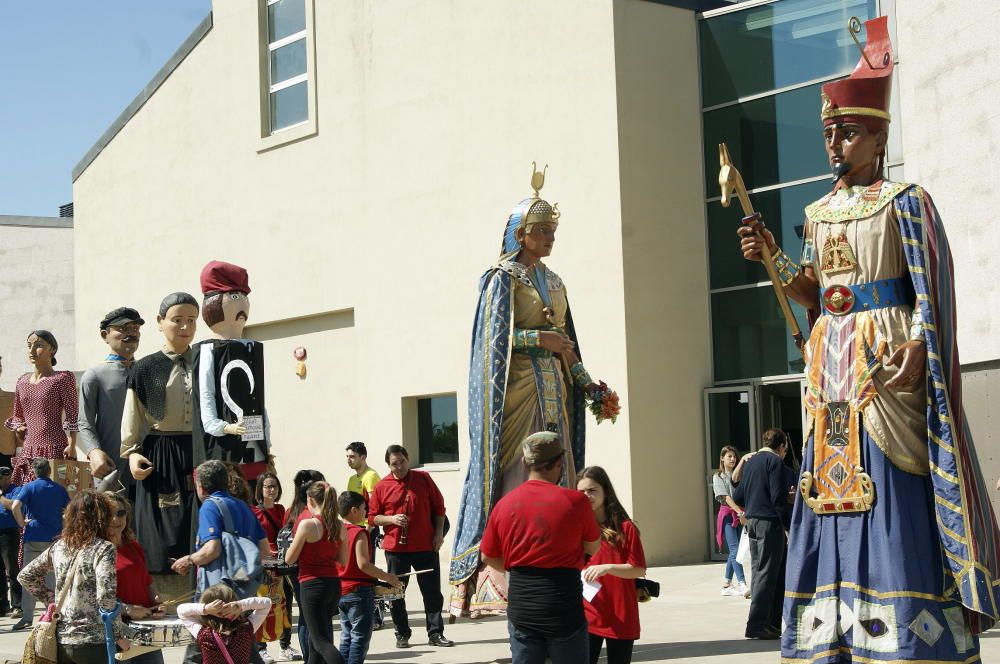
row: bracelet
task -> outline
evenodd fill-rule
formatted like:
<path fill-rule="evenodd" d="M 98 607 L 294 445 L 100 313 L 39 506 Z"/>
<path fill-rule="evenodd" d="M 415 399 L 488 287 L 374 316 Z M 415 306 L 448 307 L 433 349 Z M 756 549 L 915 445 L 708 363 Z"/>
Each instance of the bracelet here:
<path fill-rule="evenodd" d="M 570 372 L 575 384 L 582 388 L 594 383 L 582 362 L 578 362 L 570 368 Z"/>
<path fill-rule="evenodd" d="M 776 270 L 779 278 L 783 285 L 787 287 L 800 274 L 801 270 L 800 266 L 793 261 L 784 251 L 778 248 L 772 258 Z"/>
<path fill-rule="evenodd" d="M 541 343 L 539 330 L 531 329 L 516 329 L 514 332 L 514 348 L 541 348 Z"/>

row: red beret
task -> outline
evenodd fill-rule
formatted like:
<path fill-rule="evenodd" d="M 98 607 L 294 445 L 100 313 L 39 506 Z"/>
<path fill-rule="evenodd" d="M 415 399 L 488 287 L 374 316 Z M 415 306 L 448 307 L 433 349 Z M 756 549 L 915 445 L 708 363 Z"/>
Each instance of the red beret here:
<path fill-rule="evenodd" d="M 248 274 L 245 268 L 222 261 L 211 261 L 203 268 L 200 278 L 201 288 L 203 295 L 219 292 L 240 292 L 248 294 L 251 292 L 248 282 Z"/>

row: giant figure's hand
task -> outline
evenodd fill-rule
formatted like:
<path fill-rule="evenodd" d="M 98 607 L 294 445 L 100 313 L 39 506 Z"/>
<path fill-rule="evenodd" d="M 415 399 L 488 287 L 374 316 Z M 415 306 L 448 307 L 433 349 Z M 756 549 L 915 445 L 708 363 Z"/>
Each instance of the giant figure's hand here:
<path fill-rule="evenodd" d="M 107 453 L 98 448 L 91 451 L 88 457 L 90 464 L 92 475 L 97 478 L 104 478 L 115 470 L 116 466 Z"/>
<path fill-rule="evenodd" d="M 568 336 L 558 332 L 552 331 L 541 331 L 539 334 L 539 340 L 542 347 L 554 353 L 561 353 L 573 351 L 575 344 Z"/>
<path fill-rule="evenodd" d="M 771 232 L 765 228 L 762 232 L 764 241 L 757 237 L 752 227 L 744 225 L 737 228 L 737 233 L 741 239 L 740 251 L 747 260 L 756 261 L 762 261 L 761 252 L 766 242 L 767 250 L 773 255 L 778 249 Z"/>
<path fill-rule="evenodd" d="M 909 340 L 899 346 L 886 362 L 884 366 L 900 366 L 895 376 L 884 384 L 887 388 L 899 391 L 911 392 L 918 387 L 921 380 L 925 377 L 927 357 L 926 346 L 924 340 Z"/>
<path fill-rule="evenodd" d="M 128 458 L 130 470 L 133 476 L 137 481 L 141 481 L 145 479 L 152 473 L 154 468 L 149 459 L 138 453 L 132 453 Z"/>
<path fill-rule="evenodd" d="M 235 423 L 230 423 L 225 425 L 223 429 L 224 433 L 228 435 L 232 435 L 241 436 L 246 433 L 246 428 L 239 422 Z"/>

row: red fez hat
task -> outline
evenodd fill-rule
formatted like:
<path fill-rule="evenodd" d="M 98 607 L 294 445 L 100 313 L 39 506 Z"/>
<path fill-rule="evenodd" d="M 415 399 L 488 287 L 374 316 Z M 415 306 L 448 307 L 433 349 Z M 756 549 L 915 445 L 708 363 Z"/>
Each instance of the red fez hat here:
<path fill-rule="evenodd" d="M 222 261 L 211 261 L 203 268 L 200 278 L 201 289 L 204 296 L 213 293 L 240 292 L 248 294 L 251 292 L 248 282 L 248 274 L 245 268 Z"/>
<path fill-rule="evenodd" d="M 869 125 L 873 120 L 880 126 L 890 121 L 889 106 L 894 61 L 887 23 L 887 17 L 883 16 L 865 22 L 867 41 L 857 66 L 848 78 L 827 83 L 822 86 L 822 107 L 821 116 L 825 126 L 852 118 Z M 861 29 L 855 18 L 851 20 L 852 37 Z"/>

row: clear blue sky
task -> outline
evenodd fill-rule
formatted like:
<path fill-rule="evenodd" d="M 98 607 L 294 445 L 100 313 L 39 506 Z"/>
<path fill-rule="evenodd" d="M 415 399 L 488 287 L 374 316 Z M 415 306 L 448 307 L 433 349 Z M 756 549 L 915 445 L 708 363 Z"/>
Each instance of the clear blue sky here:
<path fill-rule="evenodd" d="M 211 9 L 211 0 L 0 0 L 0 62 L 4 63 L 0 77 L 0 214 L 58 216 L 58 206 L 72 200 L 71 172 L 74 166 L 166 61 Z"/>

